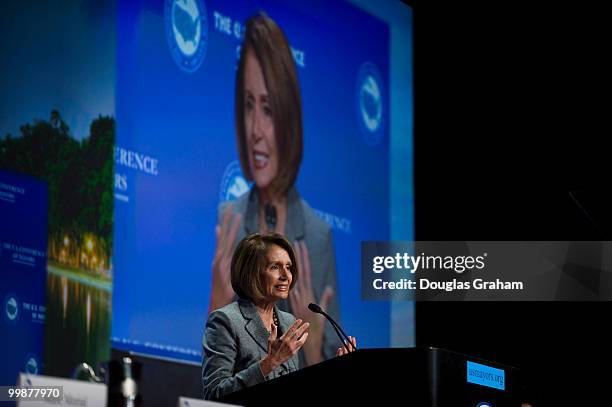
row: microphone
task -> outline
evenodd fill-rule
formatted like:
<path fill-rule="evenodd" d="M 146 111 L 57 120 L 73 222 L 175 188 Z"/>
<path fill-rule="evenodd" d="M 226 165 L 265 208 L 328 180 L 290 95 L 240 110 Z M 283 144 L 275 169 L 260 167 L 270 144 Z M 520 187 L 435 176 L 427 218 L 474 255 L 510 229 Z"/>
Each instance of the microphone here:
<path fill-rule="evenodd" d="M 328 314 L 323 311 L 319 305 L 311 302 L 308 306 L 309 310 L 315 313 L 322 314 L 331 324 L 335 330 L 338 336 L 341 340 L 341 342 L 347 351 L 347 352 L 351 352 L 348 348 L 347 343 L 349 343 L 354 350 L 358 350 L 356 348 L 349 339 L 345 332 L 342 329 Z M 341 336 L 344 335 L 344 338 Z"/>
<path fill-rule="evenodd" d="M 273 232 L 277 223 L 277 211 L 275 206 L 270 204 L 266 203 L 264 207 L 266 224 L 269 232 Z"/>

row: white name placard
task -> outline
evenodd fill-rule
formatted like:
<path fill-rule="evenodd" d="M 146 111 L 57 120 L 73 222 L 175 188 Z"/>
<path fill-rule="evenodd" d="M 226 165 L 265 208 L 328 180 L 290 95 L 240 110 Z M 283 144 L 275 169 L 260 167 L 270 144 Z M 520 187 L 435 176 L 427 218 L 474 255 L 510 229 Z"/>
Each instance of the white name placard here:
<path fill-rule="evenodd" d="M 184 397 L 179 397 L 178 402 L 178 407 L 227 407 L 236 406 L 238 405 L 213 402 L 200 399 L 196 399 Z"/>
<path fill-rule="evenodd" d="M 39 407 L 48 405 L 74 407 L 74 406 L 85 407 L 105 407 L 107 400 L 107 386 L 104 384 L 46 376 L 20 373 L 18 381 L 18 386 L 22 388 L 39 387 L 61 387 L 63 394 L 62 400 L 34 400 L 26 398 L 19 399 L 17 403 L 17 407 Z"/>

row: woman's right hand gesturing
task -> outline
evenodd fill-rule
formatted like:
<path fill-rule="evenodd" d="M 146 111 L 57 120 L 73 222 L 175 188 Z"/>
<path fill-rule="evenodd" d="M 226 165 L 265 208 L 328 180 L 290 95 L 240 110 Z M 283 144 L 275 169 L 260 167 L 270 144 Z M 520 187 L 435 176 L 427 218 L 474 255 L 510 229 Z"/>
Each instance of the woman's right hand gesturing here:
<path fill-rule="evenodd" d="M 277 329 L 275 324 L 272 324 L 272 331 L 268 340 L 268 353 L 260 362 L 260 367 L 264 376 L 266 376 L 296 354 L 306 341 L 308 336 L 307 330 L 309 326 L 308 322 L 302 323 L 302 319 L 297 319 L 289 329 L 279 338 L 277 338 Z"/>
<path fill-rule="evenodd" d="M 235 295 L 231 285 L 231 277 L 230 268 L 233 249 L 237 234 L 241 222 L 242 214 L 232 215 L 232 205 L 228 205 L 224 212 L 221 224 L 216 226 L 215 230 L 216 240 L 216 246 L 215 253 L 212 265 L 212 278 L 210 300 L 209 313 L 230 303 Z"/>

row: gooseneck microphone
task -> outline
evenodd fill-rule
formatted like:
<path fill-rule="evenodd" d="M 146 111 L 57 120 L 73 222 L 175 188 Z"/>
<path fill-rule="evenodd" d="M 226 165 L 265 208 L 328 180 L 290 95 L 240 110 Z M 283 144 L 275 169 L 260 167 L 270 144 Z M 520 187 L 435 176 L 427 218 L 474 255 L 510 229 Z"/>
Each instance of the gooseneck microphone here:
<path fill-rule="evenodd" d="M 347 346 L 347 342 L 354 350 L 358 350 L 357 349 L 350 340 L 346 334 L 338 324 L 326 313 L 322 310 L 320 306 L 314 303 L 309 303 L 308 307 L 312 312 L 320 314 L 324 316 L 331 324 L 335 330 L 338 336 L 341 340 L 341 342 L 347 351 L 347 352 L 351 352 L 350 351 Z"/>

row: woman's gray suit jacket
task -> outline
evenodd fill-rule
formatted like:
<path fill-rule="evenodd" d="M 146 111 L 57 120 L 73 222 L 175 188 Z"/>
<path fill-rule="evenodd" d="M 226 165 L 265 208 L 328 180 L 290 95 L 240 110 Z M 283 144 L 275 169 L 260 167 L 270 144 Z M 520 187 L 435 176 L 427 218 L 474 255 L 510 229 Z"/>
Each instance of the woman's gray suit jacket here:
<path fill-rule="evenodd" d="M 269 333 L 265 328 L 254 304 L 250 300 L 239 299 L 211 313 L 206 324 L 203 342 L 203 357 L 202 374 L 204 399 L 217 399 L 228 394 L 299 369 L 299 363 L 297 354 L 265 377 L 261 371 L 259 363 L 267 354 Z M 294 316 L 289 313 L 281 311 L 276 308 L 280 327 L 278 335 L 286 331 L 295 321 Z"/>

